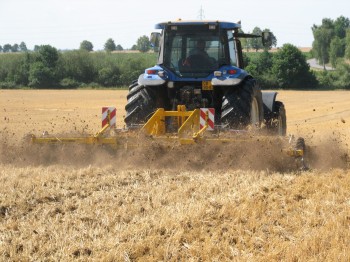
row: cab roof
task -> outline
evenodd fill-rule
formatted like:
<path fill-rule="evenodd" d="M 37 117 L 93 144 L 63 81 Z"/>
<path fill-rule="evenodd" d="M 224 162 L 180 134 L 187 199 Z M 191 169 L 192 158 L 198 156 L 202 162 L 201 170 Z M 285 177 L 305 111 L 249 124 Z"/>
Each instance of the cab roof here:
<path fill-rule="evenodd" d="M 219 25 L 220 28 L 228 30 L 232 30 L 237 28 L 241 28 L 241 26 L 240 22 L 236 23 L 230 22 L 221 21 L 215 20 L 217 21 L 211 20 L 182 20 L 181 19 L 174 21 L 162 22 L 155 25 L 155 29 L 165 29 L 166 26 L 177 25 L 185 25 L 183 26 L 189 25 L 187 26 L 194 25 Z"/>

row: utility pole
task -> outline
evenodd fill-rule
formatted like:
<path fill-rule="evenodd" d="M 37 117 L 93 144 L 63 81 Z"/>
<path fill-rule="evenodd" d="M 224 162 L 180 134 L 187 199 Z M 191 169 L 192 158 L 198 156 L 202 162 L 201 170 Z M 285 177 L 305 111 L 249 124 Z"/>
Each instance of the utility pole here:
<path fill-rule="evenodd" d="M 202 7 L 203 6 L 201 6 L 198 17 L 199 17 L 200 20 L 202 20 L 206 17 L 204 15 L 204 11 Z"/>

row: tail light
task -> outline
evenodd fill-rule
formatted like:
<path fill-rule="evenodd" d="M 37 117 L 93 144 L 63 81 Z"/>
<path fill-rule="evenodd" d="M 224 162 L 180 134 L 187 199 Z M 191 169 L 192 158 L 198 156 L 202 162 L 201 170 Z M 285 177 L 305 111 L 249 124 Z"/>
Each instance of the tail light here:
<path fill-rule="evenodd" d="M 145 71 L 147 72 L 146 73 L 150 75 L 156 75 L 158 72 L 158 70 L 154 70 L 150 69 Z"/>

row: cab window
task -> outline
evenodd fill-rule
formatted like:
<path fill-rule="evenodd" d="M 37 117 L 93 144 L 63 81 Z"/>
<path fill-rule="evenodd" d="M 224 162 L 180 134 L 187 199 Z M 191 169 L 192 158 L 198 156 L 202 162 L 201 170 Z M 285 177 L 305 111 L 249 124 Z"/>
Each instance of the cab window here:
<path fill-rule="evenodd" d="M 234 66 L 237 66 L 237 52 L 235 42 L 234 40 L 232 31 L 231 31 L 226 32 L 228 33 L 229 52 L 230 58 L 230 64 Z"/>

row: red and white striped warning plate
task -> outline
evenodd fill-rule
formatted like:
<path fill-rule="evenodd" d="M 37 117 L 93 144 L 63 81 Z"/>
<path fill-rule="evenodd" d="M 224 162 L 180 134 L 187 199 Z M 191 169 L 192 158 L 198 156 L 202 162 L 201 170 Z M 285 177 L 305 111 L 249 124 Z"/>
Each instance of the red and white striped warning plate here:
<path fill-rule="evenodd" d="M 211 131 L 214 130 L 215 116 L 215 109 L 213 108 L 200 108 L 200 129 L 201 129 L 205 126 L 206 122 L 206 117 L 207 119 L 208 126 L 207 130 Z"/>
<path fill-rule="evenodd" d="M 116 127 L 116 108 L 114 107 L 102 107 L 102 128 L 109 123 L 111 127 Z"/>

